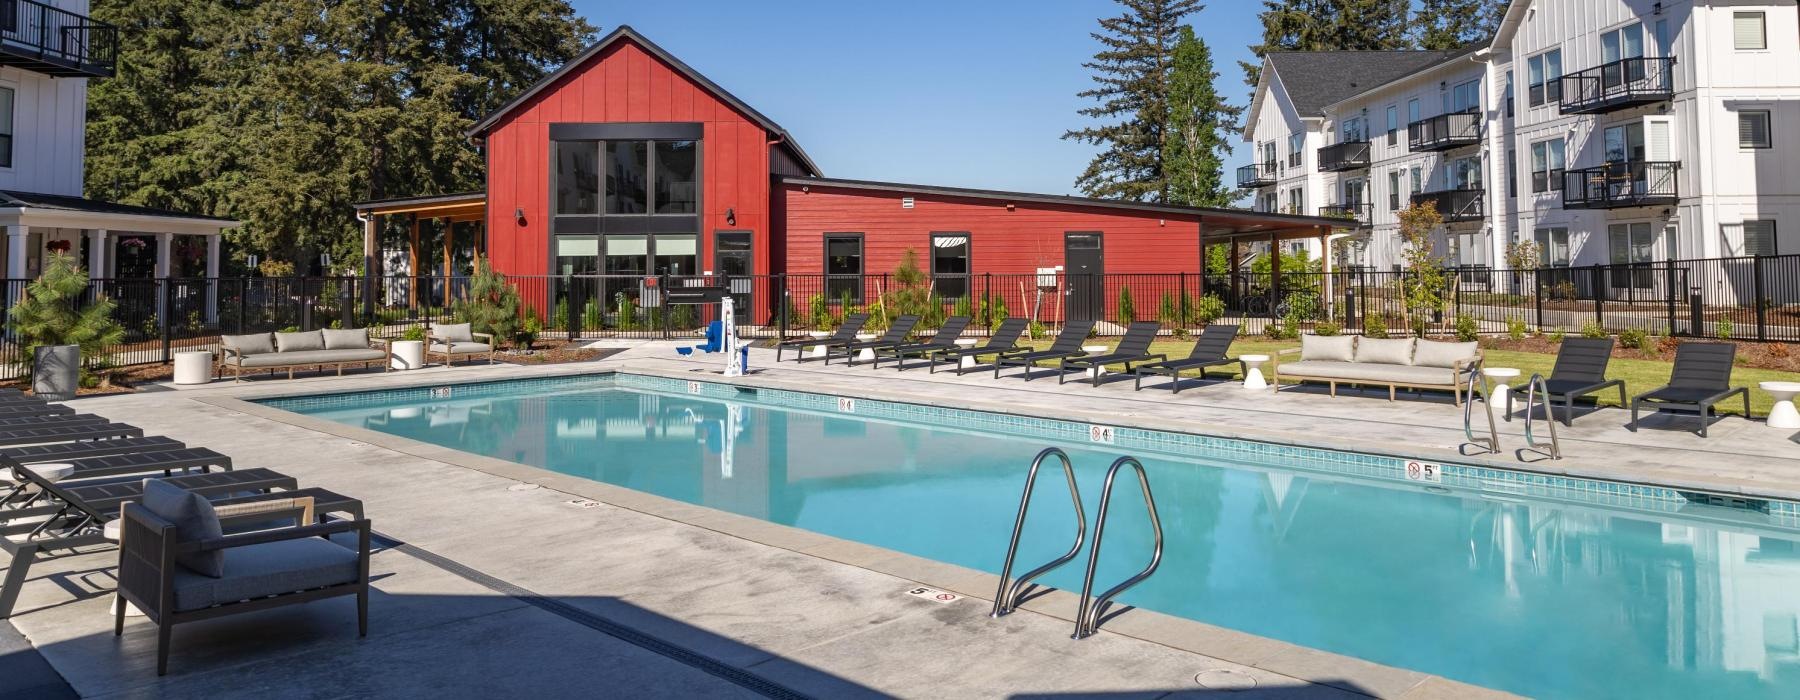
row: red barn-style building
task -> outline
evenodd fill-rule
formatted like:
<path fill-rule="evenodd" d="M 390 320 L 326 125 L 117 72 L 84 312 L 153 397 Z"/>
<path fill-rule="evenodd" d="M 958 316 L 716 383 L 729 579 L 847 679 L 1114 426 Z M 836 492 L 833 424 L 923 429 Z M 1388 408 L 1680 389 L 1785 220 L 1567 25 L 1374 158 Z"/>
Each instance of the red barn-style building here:
<path fill-rule="evenodd" d="M 1327 237 L 1337 219 L 1021 193 L 826 178 L 788 131 L 630 28 L 622 27 L 473 127 L 469 135 L 484 147 L 487 165 L 487 191 L 454 198 L 456 206 L 485 205 L 485 253 L 497 271 L 513 276 L 626 275 L 784 275 L 797 282 L 784 288 L 797 306 L 813 293 L 864 295 L 866 278 L 893 271 L 910 249 L 944 294 L 979 292 L 977 276 L 1029 276 L 1051 267 L 1074 273 L 1197 273 L 1203 269 L 1203 245 Z M 363 213 L 431 215 L 429 207 L 446 206 L 443 197 L 369 202 Z M 1082 290 L 1071 280 L 1069 296 L 1090 296 L 1105 305 L 1105 289 Z M 763 322 L 775 302 L 751 304 Z M 365 249 L 373 261 L 375 226 L 371 222 Z M 815 277 L 810 289 L 796 280 Z"/>

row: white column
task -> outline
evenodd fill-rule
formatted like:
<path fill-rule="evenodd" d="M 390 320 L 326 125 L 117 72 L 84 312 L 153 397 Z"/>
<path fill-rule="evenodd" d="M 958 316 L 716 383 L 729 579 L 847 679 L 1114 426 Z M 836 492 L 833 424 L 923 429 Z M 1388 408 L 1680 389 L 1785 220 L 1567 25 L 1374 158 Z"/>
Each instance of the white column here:
<path fill-rule="evenodd" d="M 165 303 L 168 293 L 161 286 L 169 284 L 168 278 L 171 272 L 172 243 L 173 233 L 156 233 L 156 253 L 153 276 L 161 281 L 156 291 L 158 319 L 165 323 L 175 323 L 174 319 L 167 318 L 168 310 Z"/>
<path fill-rule="evenodd" d="M 205 263 L 206 290 L 205 313 L 207 323 L 216 325 L 218 318 L 218 298 L 221 282 L 219 278 L 220 271 L 221 235 L 214 234 L 207 236 L 207 247 Z"/>
<path fill-rule="evenodd" d="M 30 250 L 29 241 L 29 227 L 21 225 L 15 225 L 8 228 L 7 245 L 7 277 L 14 280 L 27 278 L 27 262 Z"/>
<path fill-rule="evenodd" d="M 107 251 L 106 246 L 106 237 L 107 231 L 103 229 L 96 229 L 87 231 L 89 244 L 87 267 L 90 279 L 103 279 L 107 277 L 106 268 Z M 104 291 L 103 285 L 95 285 L 98 291 Z"/>

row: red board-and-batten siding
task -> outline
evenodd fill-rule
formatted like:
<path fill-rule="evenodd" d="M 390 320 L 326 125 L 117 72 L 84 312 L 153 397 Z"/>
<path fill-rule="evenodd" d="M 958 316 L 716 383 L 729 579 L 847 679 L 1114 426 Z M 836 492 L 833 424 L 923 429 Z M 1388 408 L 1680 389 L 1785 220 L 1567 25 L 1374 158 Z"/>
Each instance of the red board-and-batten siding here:
<path fill-rule="evenodd" d="M 549 272 L 549 125 L 556 123 L 687 122 L 703 123 L 702 160 L 702 208 L 700 267 L 712 269 L 714 230 L 752 230 L 756 271 L 771 271 L 769 196 L 772 148 L 768 131 L 629 40 L 622 40 L 573 70 L 498 121 L 487 134 L 489 247 L 495 269 L 508 274 L 541 275 Z M 726 224 L 727 210 L 735 211 L 735 224 Z M 514 218 L 516 209 L 524 211 L 523 224 Z"/>

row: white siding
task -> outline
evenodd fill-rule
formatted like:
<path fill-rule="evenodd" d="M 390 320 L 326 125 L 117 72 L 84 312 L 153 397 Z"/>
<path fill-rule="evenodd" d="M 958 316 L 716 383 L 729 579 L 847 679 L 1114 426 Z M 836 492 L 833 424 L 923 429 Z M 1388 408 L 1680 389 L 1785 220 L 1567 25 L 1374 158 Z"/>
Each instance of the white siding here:
<path fill-rule="evenodd" d="M 82 193 L 86 80 L 78 78 L 54 78 L 14 68 L 0 67 L 0 86 L 14 91 L 12 168 L 0 168 L 0 189 L 64 195 L 78 195 Z"/>

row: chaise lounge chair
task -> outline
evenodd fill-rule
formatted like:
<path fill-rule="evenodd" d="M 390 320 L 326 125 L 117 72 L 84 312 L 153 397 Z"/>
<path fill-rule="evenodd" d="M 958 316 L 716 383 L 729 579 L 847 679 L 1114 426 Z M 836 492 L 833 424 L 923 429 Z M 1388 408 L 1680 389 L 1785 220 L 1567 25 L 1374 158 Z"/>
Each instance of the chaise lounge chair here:
<path fill-rule="evenodd" d="M 955 342 L 963 333 L 971 322 L 970 317 L 954 316 L 947 319 L 928 342 L 909 344 L 876 349 L 873 366 L 877 369 L 884 356 L 893 358 L 899 371 L 904 371 L 906 357 L 924 357 L 935 351 L 957 347 Z"/>
<path fill-rule="evenodd" d="M 1636 432 L 1640 407 L 1647 403 L 1659 411 L 1697 413 L 1701 419 L 1698 436 L 1706 438 L 1714 405 L 1734 395 L 1742 395 L 1745 418 L 1750 417 L 1750 397 L 1746 387 L 1731 387 L 1730 382 L 1736 347 L 1731 343 L 1683 343 L 1678 347 L 1669 385 L 1633 397 L 1631 404 L 1631 422 L 1628 427 Z"/>
<path fill-rule="evenodd" d="M 22 402 L 0 402 L 0 416 L 7 417 L 34 416 L 48 416 L 71 415 L 75 413 L 74 409 L 62 404 L 53 404 L 45 402 Z"/>
<path fill-rule="evenodd" d="M 1166 355 L 1149 353 L 1149 349 L 1160 331 L 1160 321 L 1133 322 L 1128 328 L 1127 332 L 1112 353 L 1065 358 L 1059 362 L 1058 383 L 1063 384 L 1069 371 L 1090 371 L 1092 386 L 1099 386 L 1101 379 L 1100 367 L 1110 364 L 1124 364 L 1126 373 L 1132 373 L 1132 363 L 1150 360 L 1167 360 Z"/>
<path fill-rule="evenodd" d="M 803 362 L 809 359 L 822 359 L 805 357 L 805 347 L 825 347 L 829 353 L 829 348 L 850 344 L 856 342 L 856 336 L 862 329 L 870 315 L 866 313 L 854 313 L 846 316 L 832 335 L 822 339 L 809 337 L 779 341 L 776 345 L 777 355 L 776 362 L 780 361 L 782 351 L 787 348 L 797 348 L 800 354 L 796 361 Z"/>
<path fill-rule="evenodd" d="M 906 340 L 920 319 L 917 315 L 905 315 L 894 319 L 885 334 L 876 340 L 864 342 L 856 342 L 829 348 L 824 362 L 828 365 L 838 350 L 842 352 L 841 356 L 846 358 L 849 365 L 854 366 L 857 362 L 857 355 L 864 350 L 874 351 L 906 344 Z"/>
<path fill-rule="evenodd" d="M 8 459 L 27 464 L 58 461 L 109 455 L 186 449 L 184 443 L 165 436 L 121 438 L 7 447 L 0 447 L 0 458 Z"/>
<path fill-rule="evenodd" d="M 90 479 L 136 475 L 172 476 L 176 471 L 198 470 L 205 473 L 217 468 L 224 471 L 231 471 L 231 458 L 210 449 L 184 447 L 179 449 L 68 458 L 55 463 L 58 468 L 56 481 L 60 483 L 83 482 Z M 33 469 L 41 474 L 46 471 L 44 463 L 29 465 L 0 455 L 0 471 L 11 475 L 16 483 L 0 497 L 0 508 L 18 505 L 28 505 L 38 499 L 26 497 L 31 481 L 18 472 L 20 468 Z M 39 491 L 35 496 L 43 496 L 48 492 Z"/>
<path fill-rule="evenodd" d="M 116 423 L 87 423 L 48 425 L 16 426 L 0 430 L 0 446 L 37 445 L 47 443 L 99 440 L 118 438 L 143 437 L 142 429 L 126 424 Z"/>
<path fill-rule="evenodd" d="M 1548 407 L 1559 401 L 1564 405 L 1563 423 L 1572 427 L 1575 401 L 1579 398 L 1610 388 L 1616 388 L 1622 408 L 1627 405 L 1625 383 L 1621 380 L 1606 380 L 1606 372 L 1614 345 L 1613 339 L 1581 338 L 1566 338 L 1561 344 L 1551 375 L 1545 382 L 1546 392 L 1545 403 Z M 1508 392 L 1504 419 L 1511 420 L 1518 391 Z M 1550 414 L 1546 419 L 1554 420 L 1554 410 L 1547 408 Z"/>
<path fill-rule="evenodd" d="M 1035 350 L 1024 348 L 1018 351 L 999 355 L 994 361 L 994 377 L 998 378 L 1002 369 L 1009 366 L 1021 366 L 1027 368 L 1024 374 L 1026 381 L 1032 380 L 1031 367 L 1042 361 L 1060 361 L 1068 358 L 1084 356 L 1086 352 L 1080 348 L 1094 329 L 1095 322 L 1091 320 L 1067 321 L 1051 347 L 1045 350 Z"/>
<path fill-rule="evenodd" d="M 1169 386 L 1174 394 L 1180 392 L 1181 372 L 1185 370 L 1198 370 L 1200 379 L 1204 379 L 1208 368 L 1227 365 L 1242 365 L 1241 361 L 1226 356 L 1239 331 L 1239 326 L 1234 324 L 1210 324 L 1203 329 L 1188 357 L 1168 360 L 1140 365 L 1135 370 L 1137 377 L 1133 390 L 1141 390 L 1144 376 L 1159 375 L 1172 377 Z"/>
<path fill-rule="evenodd" d="M 984 345 L 972 347 L 954 346 L 932 351 L 925 356 L 929 364 L 930 372 L 935 373 L 936 365 L 941 362 L 951 362 L 957 364 L 956 371 L 959 376 L 965 371 L 963 359 L 973 359 L 978 363 L 981 356 L 996 355 L 1019 350 L 1018 339 L 1029 327 L 1029 318 L 1013 317 L 1005 320 L 994 330 Z"/>

